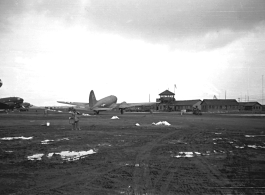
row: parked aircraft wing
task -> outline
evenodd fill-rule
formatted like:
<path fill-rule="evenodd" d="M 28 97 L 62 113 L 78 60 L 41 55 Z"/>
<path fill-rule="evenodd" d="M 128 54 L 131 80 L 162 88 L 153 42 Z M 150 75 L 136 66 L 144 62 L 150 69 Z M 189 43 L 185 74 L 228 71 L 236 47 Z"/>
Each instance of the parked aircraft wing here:
<path fill-rule="evenodd" d="M 131 107 L 140 106 L 150 106 L 156 104 L 157 104 L 157 102 L 153 102 L 141 103 L 130 103 L 122 102 L 119 106 L 120 109 L 123 109 Z"/>
<path fill-rule="evenodd" d="M 107 108 L 101 108 L 97 107 L 92 109 L 95 111 L 109 111 L 113 109 L 114 108 L 109 108 L 105 107 Z"/>
<path fill-rule="evenodd" d="M 56 101 L 59 103 L 72 105 L 81 106 L 88 106 L 88 103 L 80 102 L 68 102 L 60 101 Z"/>

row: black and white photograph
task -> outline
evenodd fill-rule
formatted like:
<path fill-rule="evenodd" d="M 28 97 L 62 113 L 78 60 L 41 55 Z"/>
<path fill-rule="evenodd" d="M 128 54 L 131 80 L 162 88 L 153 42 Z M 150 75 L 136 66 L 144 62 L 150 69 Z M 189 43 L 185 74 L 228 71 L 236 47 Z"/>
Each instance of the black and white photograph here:
<path fill-rule="evenodd" d="M 37 194 L 42 195 L 77 194 L 100 195 L 191 195 L 195 194 L 242 195 L 265 194 L 265 14 L 265 0 L 0 0 L 0 194 L 11 195 Z"/>

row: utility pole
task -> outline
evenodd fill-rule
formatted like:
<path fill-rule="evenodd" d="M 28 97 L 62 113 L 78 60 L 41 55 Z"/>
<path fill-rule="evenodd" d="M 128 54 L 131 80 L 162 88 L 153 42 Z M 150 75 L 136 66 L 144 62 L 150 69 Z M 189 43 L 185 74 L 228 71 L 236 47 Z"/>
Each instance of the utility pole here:
<path fill-rule="evenodd" d="M 150 93 L 149 95 L 149 103 L 150 101 Z"/>
<path fill-rule="evenodd" d="M 263 74 L 262 77 L 262 85 L 261 86 L 262 92 L 261 95 L 262 93 L 261 101 L 262 103 L 261 104 L 263 105 Z"/>
<path fill-rule="evenodd" d="M 226 89 L 225 91 L 225 100 L 226 98 Z"/>

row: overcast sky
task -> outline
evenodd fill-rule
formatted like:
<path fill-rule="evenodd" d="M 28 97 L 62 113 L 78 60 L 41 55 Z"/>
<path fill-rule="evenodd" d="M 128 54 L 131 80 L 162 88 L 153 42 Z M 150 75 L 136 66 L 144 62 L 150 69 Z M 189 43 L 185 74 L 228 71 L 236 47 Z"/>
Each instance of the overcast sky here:
<path fill-rule="evenodd" d="M 119 102 L 149 102 L 149 95 L 153 101 L 160 96 L 157 95 L 167 89 L 173 92 L 176 83 L 175 96 L 176 100 L 199 99 L 212 99 L 214 95 L 221 99 L 227 98 L 245 101 L 247 96 L 252 101 L 258 101 L 262 104 L 262 75 L 265 75 L 265 0 L 259 0 L 130 0 L 12 0 L 0 0 L 0 78 L 3 82 L 0 92 L 0 97 L 18 96 L 35 105 L 58 105 L 55 101 L 88 101 L 90 90 L 94 90 L 97 99 L 110 95 L 116 95 Z"/>

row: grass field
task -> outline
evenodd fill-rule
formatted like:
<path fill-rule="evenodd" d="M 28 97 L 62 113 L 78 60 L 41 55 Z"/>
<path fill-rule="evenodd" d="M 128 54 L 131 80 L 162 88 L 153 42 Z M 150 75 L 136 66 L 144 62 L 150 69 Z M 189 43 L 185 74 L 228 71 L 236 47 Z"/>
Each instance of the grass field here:
<path fill-rule="evenodd" d="M 94 116 L 83 116 L 80 121 L 81 131 L 72 131 L 68 120 L 69 114 L 52 112 L 45 118 L 42 112 L 17 112 L 0 115 L 0 194 L 136 194 L 241 194 L 265 194 L 265 117 L 238 116 L 214 114 L 204 114 L 200 116 L 190 115 L 180 115 L 176 113 L 126 113 L 122 115 L 115 112 L 107 112 Z M 167 121 L 171 126 L 152 126 L 152 122 Z M 111 120 L 111 116 L 117 116 L 121 119 Z M 50 122 L 50 126 L 41 126 L 48 121 Z M 134 126 L 137 122 L 141 126 Z"/>

